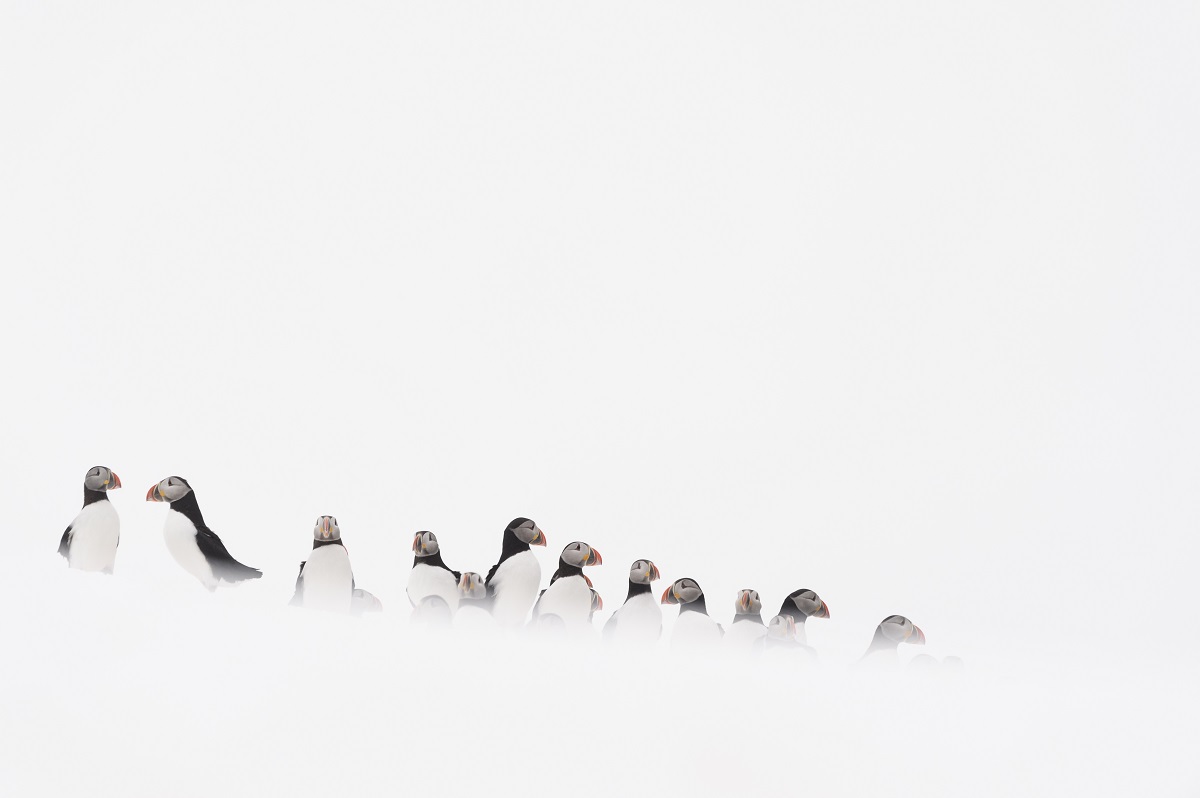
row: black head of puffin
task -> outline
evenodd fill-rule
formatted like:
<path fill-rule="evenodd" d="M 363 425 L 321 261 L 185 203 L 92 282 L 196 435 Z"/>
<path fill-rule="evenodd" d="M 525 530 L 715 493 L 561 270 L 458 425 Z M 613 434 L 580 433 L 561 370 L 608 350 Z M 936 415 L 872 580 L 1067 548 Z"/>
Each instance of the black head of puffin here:
<path fill-rule="evenodd" d="M 478 573 L 474 572 L 463 572 L 458 583 L 458 590 L 461 598 L 468 599 L 482 599 L 486 597 L 486 589 L 484 577 Z"/>
<path fill-rule="evenodd" d="M 162 480 L 150 488 L 147 493 L 146 500 L 157 502 L 173 502 L 183 498 L 193 490 L 184 478 L 177 476 L 172 476 Z"/>
<path fill-rule="evenodd" d="M 417 557 L 427 557 L 435 555 L 441 550 L 435 534 L 429 531 L 420 531 L 415 534 L 412 546 L 412 548 Z"/>
<path fill-rule="evenodd" d="M 84 485 L 86 489 L 99 492 L 104 492 L 122 487 L 119 477 L 106 466 L 94 466 L 86 473 Z"/>
<path fill-rule="evenodd" d="M 531 519 L 522 517 L 514 519 L 509 524 L 505 532 L 510 532 L 519 540 L 528 545 L 546 546 L 546 538 L 543 532 Z"/>
<path fill-rule="evenodd" d="M 895 643 L 907 643 L 917 645 L 924 645 L 926 641 L 925 635 L 922 630 L 906 617 L 899 615 L 893 615 L 884 619 L 878 626 L 878 632 L 887 639 Z"/>
<path fill-rule="evenodd" d="M 810 589 L 800 589 L 790 594 L 785 600 L 785 609 L 789 601 L 804 617 L 827 618 L 831 617 L 828 605 L 820 598 L 816 592 Z"/>
<path fill-rule="evenodd" d="M 752 589 L 743 589 L 738 591 L 737 601 L 735 607 L 735 614 L 740 615 L 758 615 L 762 609 L 762 603 L 758 592 Z"/>
<path fill-rule="evenodd" d="M 338 541 L 341 539 L 340 528 L 335 517 L 327 515 L 323 515 L 317 519 L 313 532 L 314 540 L 321 542 L 327 542 Z"/>
<path fill-rule="evenodd" d="M 598 565 L 602 565 L 602 558 L 599 552 L 584 542 L 577 541 L 569 544 L 564 548 L 560 556 L 562 562 L 568 565 L 578 567 Z"/>
<path fill-rule="evenodd" d="M 662 604 L 686 604 L 694 602 L 701 598 L 704 594 L 697 581 L 690 578 L 680 578 L 664 591 L 661 601 Z"/>
<path fill-rule="evenodd" d="M 629 581 L 636 584 L 649 584 L 661 578 L 661 573 L 655 564 L 651 561 L 647 559 L 638 559 L 631 564 L 629 576 Z"/>

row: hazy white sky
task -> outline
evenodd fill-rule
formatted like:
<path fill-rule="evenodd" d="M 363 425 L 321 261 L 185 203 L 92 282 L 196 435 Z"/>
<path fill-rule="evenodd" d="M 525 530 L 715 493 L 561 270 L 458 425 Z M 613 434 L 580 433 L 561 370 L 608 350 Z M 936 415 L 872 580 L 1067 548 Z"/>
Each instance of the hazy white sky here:
<path fill-rule="evenodd" d="M 6 292 L 5 513 L 23 563 L 51 558 L 89 465 L 108 464 L 123 478 L 120 572 L 172 590 L 180 577 L 161 546 L 161 509 L 141 502 L 147 486 L 172 473 L 192 481 L 208 520 L 238 557 L 268 573 L 256 590 L 286 598 L 316 515 L 338 516 L 362 583 L 399 602 L 412 531 L 434 529 L 453 568 L 483 570 L 496 560 L 502 526 L 516 514 L 535 517 L 556 549 L 581 538 L 605 555 L 597 585 L 615 607 L 631 560 L 650 556 L 669 578 L 695 576 L 726 614 L 738 587 L 757 587 L 772 608 L 794 587 L 817 589 L 835 613 L 820 642 L 851 657 L 885 614 L 906 613 L 926 630 L 932 651 L 982 662 L 1103 651 L 1175 663 L 1198 654 L 1188 588 L 1195 572 L 1200 385 L 1197 368 L 1198 13 L 1194 3 L 556 2 L 87 4 L 7 3 L 0 12 L 0 252 Z"/>

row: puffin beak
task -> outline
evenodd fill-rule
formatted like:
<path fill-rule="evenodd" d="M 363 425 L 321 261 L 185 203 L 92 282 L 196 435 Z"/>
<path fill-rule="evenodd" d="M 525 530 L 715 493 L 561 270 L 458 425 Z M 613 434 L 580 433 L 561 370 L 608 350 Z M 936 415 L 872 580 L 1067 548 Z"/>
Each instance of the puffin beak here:
<path fill-rule="evenodd" d="M 122 488 L 122 484 L 118 475 L 114 472 L 110 472 L 111 474 L 112 483 L 108 487 L 109 490 Z"/>
<path fill-rule="evenodd" d="M 588 560 L 585 564 L 589 566 L 596 565 L 602 565 L 603 561 L 600 552 L 592 547 Z"/>
<path fill-rule="evenodd" d="M 535 527 L 536 534 L 534 538 L 531 540 L 530 545 L 546 546 L 547 542 L 546 537 L 540 528 Z"/>
<path fill-rule="evenodd" d="M 822 601 L 822 605 L 820 613 L 817 617 L 829 619 L 831 615 L 827 602 Z"/>
<path fill-rule="evenodd" d="M 467 574 L 463 574 L 460 578 L 458 582 L 459 591 L 465 594 L 468 591 L 470 583 L 470 576 Z"/>
<path fill-rule="evenodd" d="M 157 483 L 148 490 L 146 497 L 146 501 L 159 502 L 163 501 L 163 499 Z"/>
<path fill-rule="evenodd" d="M 907 642 L 918 645 L 925 645 L 926 641 L 925 635 L 921 629 L 914 625 L 913 628 L 913 632 Z"/>
<path fill-rule="evenodd" d="M 332 523 L 330 519 L 327 518 L 322 520 L 322 526 L 323 534 L 325 538 L 329 538 L 331 534 L 332 530 Z"/>
<path fill-rule="evenodd" d="M 420 541 L 420 535 L 414 536 L 412 547 L 413 552 L 417 552 Z"/>
<path fill-rule="evenodd" d="M 673 592 L 673 585 L 665 590 L 661 599 L 660 604 L 677 604 L 678 601 Z"/>
<path fill-rule="evenodd" d="M 604 606 L 603 600 L 601 596 L 597 593 L 595 597 L 596 610 L 599 611 L 603 610 Z"/>
<path fill-rule="evenodd" d="M 751 593 L 744 591 L 739 594 L 738 604 L 742 610 L 749 612 L 751 601 Z"/>
<path fill-rule="evenodd" d="M 652 562 L 649 577 L 649 581 L 655 581 L 661 578 L 661 574 L 658 568 Z"/>

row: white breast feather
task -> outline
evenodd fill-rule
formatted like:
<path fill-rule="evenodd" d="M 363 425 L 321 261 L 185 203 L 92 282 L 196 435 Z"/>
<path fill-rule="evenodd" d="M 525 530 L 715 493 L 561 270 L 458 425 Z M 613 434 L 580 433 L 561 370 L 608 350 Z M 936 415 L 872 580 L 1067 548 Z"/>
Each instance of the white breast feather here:
<path fill-rule="evenodd" d="M 111 571 L 114 567 L 120 527 L 118 514 L 110 501 L 104 500 L 91 503 L 82 509 L 72 523 L 68 560 L 71 568 L 87 571 Z"/>
<path fill-rule="evenodd" d="M 490 588 L 494 590 L 493 616 L 501 625 L 514 626 L 523 624 L 536 598 L 540 584 L 541 570 L 540 565 L 532 551 L 524 551 L 505 560 L 498 568 L 490 584 Z"/>
<path fill-rule="evenodd" d="M 420 604 L 421 600 L 430 596 L 439 596 L 446 602 L 452 613 L 457 609 L 459 598 L 457 581 L 451 572 L 443 568 L 422 564 L 417 564 L 410 571 L 407 591 L 410 601 L 414 607 Z"/>
<path fill-rule="evenodd" d="M 167 515 L 164 527 L 164 539 L 171 555 L 182 568 L 197 579 L 209 590 L 215 590 L 219 580 L 214 577 L 212 570 L 196 543 L 196 527 L 186 516 L 179 512 L 170 509 Z"/>
<path fill-rule="evenodd" d="M 655 595 L 651 592 L 637 595 L 625 602 L 615 613 L 616 623 L 612 638 L 615 642 L 633 644 L 648 644 L 657 641 L 661 635 L 662 625 L 662 609 Z"/>
<path fill-rule="evenodd" d="M 353 576 L 347 551 L 342 545 L 328 545 L 312 550 L 303 570 L 303 604 L 306 608 L 345 613 L 350 611 L 353 592 Z"/>
<path fill-rule="evenodd" d="M 582 576 L 571 576 L 558 579 L 549 587 L 538 601 L 538 616 L 557 615 L 569 626 L 588 625 L 592 599 L 591 590 Z"/>

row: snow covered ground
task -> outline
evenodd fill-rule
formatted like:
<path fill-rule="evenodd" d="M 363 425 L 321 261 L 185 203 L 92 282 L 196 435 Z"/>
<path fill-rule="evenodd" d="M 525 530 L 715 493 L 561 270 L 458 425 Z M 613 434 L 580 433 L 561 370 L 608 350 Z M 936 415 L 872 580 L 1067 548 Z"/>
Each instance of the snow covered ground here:
<path fill-rule="evenodd" d="M 1195 795 L 1200 786 L 1195 572 L 1200 553 L 1200 372 L 1196 370 L 1200 188 L 1200 11 L 1191 3 L 740 2 L 281 2 L 0 4 L 0 246 L 4 396 L 0 428 L 0 795 L 577 794 L 1014 795 Z M 641 658 L 535 641 L 418 635 L 406 625 L 404 586 L 413 531 L 433 529 L 452 568 L 487 571 L 507 520 L 524 514 L 546 530 L 545 575 L 566 542 L 585 540 L 605 557 L 592 574 L 609 610 L 621 604 L 629 562 L 651 557 L 669 579 L 695 577 L 724 622 L 740 587 L 759 590 L 769 613 L 796 587 L 818 590 L 833 616 L 807 625 L 823 666 L 817 675 L 721 657 L 696 663 L 659 650 Z M 173 473 L 190 479 L 210 526 L 264 579 L 210 596 L 171 561 L 160 538 L 165 507 L 142 501 L 148 486 Z M 286 607 L 317 516 L 337 515 L 360 584 L 383 599 L 382 616 L 343 620 Z M 54 552 L 91 465 L 120 474 L 121 546 L 112 578 L 70 573 Z M 963 657 L 960 679 L 855 669 L 878 621 L 899 612 L 926 631 L 929 655 Z"/>

